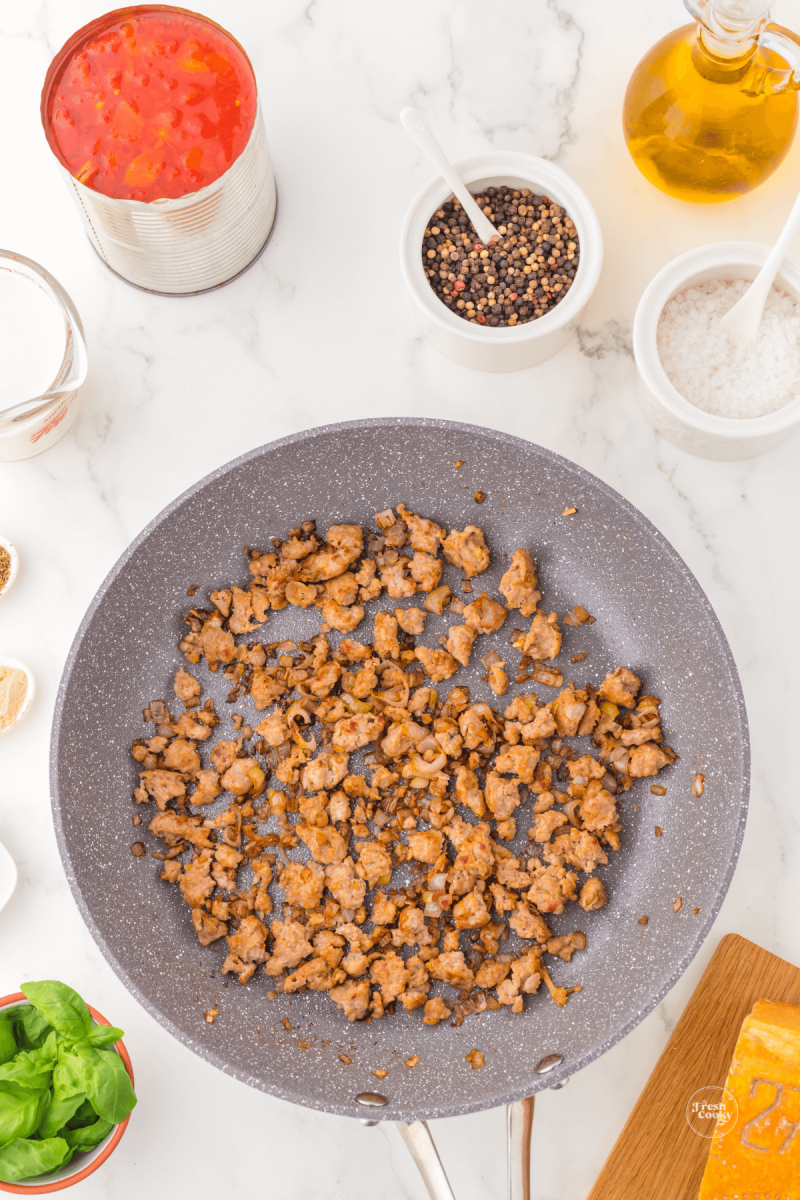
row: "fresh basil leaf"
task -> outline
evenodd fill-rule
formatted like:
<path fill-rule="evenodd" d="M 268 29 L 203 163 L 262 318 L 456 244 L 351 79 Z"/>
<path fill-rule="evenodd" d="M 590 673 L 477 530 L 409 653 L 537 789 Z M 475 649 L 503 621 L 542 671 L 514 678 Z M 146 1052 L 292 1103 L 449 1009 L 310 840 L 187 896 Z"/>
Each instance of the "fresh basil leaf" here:
<path fill-rule="evenodd" d="M 31 1056 L 37 1052 L 20 1052 L 14 1059 L 0 1067 L 0 1081 L 6 1081 L 15 1083 L 32 1091 L 39 1091 L 51 1088 L 52 1069 L 48 1067 L 43 1070 L 39 1068 L 35 1062 L 31 1061 Z"/>
<path fill-rule="evenodd" d="M 56 1064 L 53 1070 L 52 1083 L 55 1100 L 64 1100 L 76 1095 L 87 1096 L 87 1084 L 86 1061 L 84 1055 L 76 1052 L 74 1048 L 62 1042 L 57 1047 L 58 1055 Z"/>
<path fill-rule="evenodd" d="M 74 1152 L 80 1152 L 92 1149 L 105 1139 L 115 1126 L 112 1122 L 97 1117 L 92 1124 L 76 1129 L 69 1128 L 62 1130 L 61 1135 L 67 1142 Z"/>
<path fill-rule="evenodd" d="M 18 1015 L 16 1020 L 17 1038 L 21 1049 L 30 1050 L 38 1048 L 43 1045 L 52 1030 L 51 1025 L 33 1005 L 20 1006 L 15 1010 Z"/>
<path fill-rule="evenodd" d="M 67 1126 L 71 1129 L 79 1128 L 92 1123 L 97 1119 L 97 1115 L 88 1099 L 84 1099 L 75 1113 L 73 1117 L 66 1122 Z"/>
<path fill-rule="evenodd" d="M 33 1091 L 8 1081 L 0 1081 L 0 1147 L 16 1139 L 27 1139 L 35 1131 L 43 1119 L 50 1105 L 51 1097 L 49 1090 Z"/>
<path fill-rule="evenodd" d="M 16 1055 L 18 1049 L 15 1037 L 13 1024 L 11 1020 L 0 1021 L 0 1064 L 3 1064 Z"/>
<path fill-rule="evenodd" d="M 35 1008 L 53 1027 L 64 1038 L 71 1041 L 77 1041 L 86 1037 L 91 1027 L 91 1016 L 85 1003 L 79 995 L 66 984 L 56 981 L 42 981 L 22 984 L 21 990 Z"/>
<path fill-rule="evenodd" d="M 111 1026 L 98 1025 L 92 1027 L 86 1039 L 89 1044 L 97 1048 L 103 1048 L 114 1044 L 122 1039 L 124 1034 L 121 1029 Z"/>
<path fill-rule="evenodd" d="M 20 1051 L 12 1060 L 0 1065 L 0 1080 L 9 1080 L 31 1090 L 48 1089 L 51 1085 L 51 1074 L 57 1060 L 56 1035 L 53 1030 L 47 1038 L 43 1046 L 31 1051 Z"/>
<path fill-rule="evenodd" d="M 32 1140 L 17 1138 L 0 1150 L 0 1180 L 7 1182 L 16 1182 L 51 1173 L 67 1163 L 72 1156 L 73 1151 L 65 1139 L 57 1137 L 44 1140 Z"/>
<path fill-rule="evenodd" d="M 36 1132 L 38 1136 L 44 1139 L 50 1138 L 61 1134 L 63 1137 L 63 1127 L 73 1120 L 86 1101 L 82 1092 L 68 1098 L 53 1101 L 44 1119 L 40 1124 Z M 96 1121 L 96 1115 L 89 1105 L 90 1111 L 89 1121 Z"/>
<path fill-rule="evenodd" d="M 57 1059 L 57 1054 L 59 1039 L 58 1035 L 55 1030 L 51 1030 L 42 1046 L 33 1053 L 38 1053 L 41 1057 L 42 1061 L 49 1057 L 53 1067 Z"/>
<path fill-rule="evenodd" d="M 117 1053 L 110 1049 L 92 1049 L 88 1051 L 82 1051 L 85 1065 L 87 1084 L 86 1088 L 87 1096 L 98 1115 L 116 1124 L 123 1120 L 136 1104 L 136 1097 L 128 1075 L 121 1059 Z"/>

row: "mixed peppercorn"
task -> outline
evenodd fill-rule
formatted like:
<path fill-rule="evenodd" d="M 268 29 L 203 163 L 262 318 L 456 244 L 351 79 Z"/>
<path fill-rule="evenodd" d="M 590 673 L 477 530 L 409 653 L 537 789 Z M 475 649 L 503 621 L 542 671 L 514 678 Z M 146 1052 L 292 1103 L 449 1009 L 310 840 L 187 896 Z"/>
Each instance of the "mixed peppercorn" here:
<path fill-rule="evenodd" d="M 559 303 L 572 285 L 579 263 L 579 238 L 573 222 L 559 205 L 525 188 L 517 190 L 499 185 L 474 196 L 477 203 L 496 228 L 501 239 L 486 246 L 478 241 L 475 231 L 458 200 L 453 198 L 436 211 L 424 235 L 422 253 L 424 270 L 436 295 L 458 316 L 477 324 L 492 326 L 513 326 L 539 318 Z"/>

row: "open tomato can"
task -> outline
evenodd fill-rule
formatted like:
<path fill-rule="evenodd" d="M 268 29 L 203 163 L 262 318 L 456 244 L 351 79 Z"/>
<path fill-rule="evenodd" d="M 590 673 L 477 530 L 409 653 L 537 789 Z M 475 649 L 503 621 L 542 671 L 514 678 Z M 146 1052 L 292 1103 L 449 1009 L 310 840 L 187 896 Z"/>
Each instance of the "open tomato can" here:
<path fill-rule="evenodd" d="M 226 30 L 206 17 L 172 5 L 143 5 L 111 11 L 76 32 L 55 56 L 46 74 L 40 111 L 45 134 L 76 204 L 91 243 L 107 266 L 124 280 L 147 291 L 169 295 L 190 295 L 220 287 L 238 276 L 257 260 L 269 240 L 276 217 L 277 195 L 253 66 L 243 48 Z"/>

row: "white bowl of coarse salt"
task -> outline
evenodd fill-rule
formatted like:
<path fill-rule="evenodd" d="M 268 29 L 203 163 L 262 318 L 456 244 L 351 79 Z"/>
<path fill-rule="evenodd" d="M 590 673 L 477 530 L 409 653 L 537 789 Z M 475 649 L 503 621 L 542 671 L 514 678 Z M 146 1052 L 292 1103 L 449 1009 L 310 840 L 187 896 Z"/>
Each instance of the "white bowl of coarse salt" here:
<path fill-rule="evenodd" d="M 719 318 L 738 300 L 763 263 L 771 248 L 756 242 L 722 242 L 695 249 L 672 261 L 654 278 L 641 298 L 634 321 L 633 344 L 639 375 L 639 398 L 644 412 L 663 436 L 689 453 L 710 459 L 729 460 L 748 458 L 772 449 L 800 424 L 800 266 L 790 259 L 784 260 L 770 295 L 754 347 L 718 328 Z"/>

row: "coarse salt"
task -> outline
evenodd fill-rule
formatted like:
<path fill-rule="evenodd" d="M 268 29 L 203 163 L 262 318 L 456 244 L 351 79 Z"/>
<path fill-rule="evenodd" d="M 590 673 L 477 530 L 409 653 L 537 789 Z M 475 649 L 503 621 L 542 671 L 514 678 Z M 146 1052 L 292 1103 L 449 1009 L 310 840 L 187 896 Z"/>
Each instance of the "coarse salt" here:
<path fill-rule="evenodd" d="M 800 307 L 793 298 L 774 286 L 769 293 L 755 344 L 751 345 L 720 327 L 720 319 L 741 297 L 750 285 L 746 280 L 716 280 L 690 287 L 675 295 L 663 308 L 657 331 L 657 347 L 662 364 L 671 382 L 683 397 L 707 413 L 723 417 L 743 419 L 760 417 L 777 411 L 800 395 Z"/>

